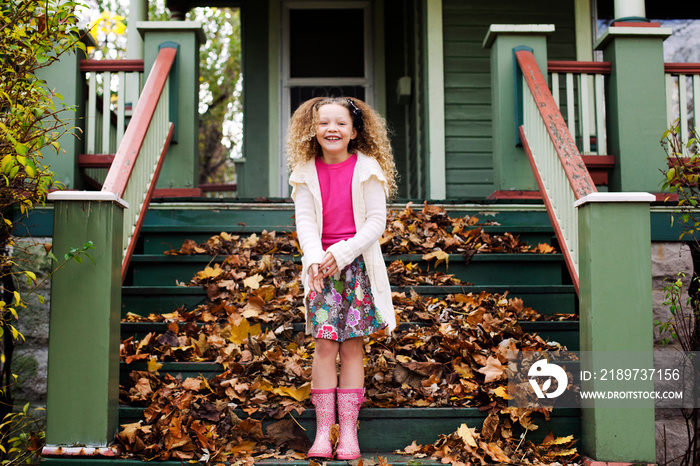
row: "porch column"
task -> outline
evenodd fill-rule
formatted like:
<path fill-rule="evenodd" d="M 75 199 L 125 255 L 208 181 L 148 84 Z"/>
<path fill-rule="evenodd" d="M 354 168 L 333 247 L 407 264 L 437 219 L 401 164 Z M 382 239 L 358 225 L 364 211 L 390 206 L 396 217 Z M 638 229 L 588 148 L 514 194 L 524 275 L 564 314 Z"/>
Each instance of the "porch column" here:
<path fill-rule="evenodd" d="M 59 155 L 52 147 L 43 148 L 42 153 L 43 161 L 46 165 L 50 165 L 54 175 L 54 180 L 63 183 L 67 189 L 83 189 L 82 178 L 79 174 L 77 163 L 78 155 L 84 153 L 84 139 L 80 130 L 83 126 L 86 114 L 86 85 L 85 74 L 80 71 L 80 60 L 85 59 L 87 55 L 81 50 L 77 48 L 74 52 L 66 53 L 48 67 L 37 70 L 37 77 L 46 81 L 48 89 L 54 89 L 63 96 L 63 102 L 66 107 L 75 107 L 75 111 L 66 111 L 58 115 L 67 123 L 68 132 L 60 137 L 59 142 L 62 150 Z M 96 41 L 87 33 L 82 40 L 86 46 L 97 46 Z M 62 108 L 57 98 L 55 99 L 56 109 Z M 73 125 L 78 128 L 70 129 Z"/>
<path fill-rule="evenodd" d="M 131 0 L 130 3 L 128 17 L 128 25 L 127 38 L 126 59 L 144 59 L 144 43 L 142 38 L 137 29 L 136 24 L 139 22 L 148 20 L 148 4 L 146 0 Z M 135 108 L 139 93 L 139 77 L 131 72 L 126 75 L 125 98 L 126 109 L 130 109 L 127 114 L 131 116 L 131 111 Z"/>
<path fill-rule="evenodd" d="M 49 201 L 54 202 L 54 221 L 53 250 L 56 257 L 61 258 L 73 248 L 81 249 L 86 242 L 92 241 L 95 248 L 88 251 L 93 260 L 85 258 L 81 264 L 71 261 L 52 277 L 48 375 L 46 439 L 45 455 L 71 454 L 71 447 L 82 446 L 97 448 L 95 455 L 114 455 L 109 446 L 118 427 L 119 353 L 121 305 L 123 211 L 127 204 L 111 193 L 62 191 L 49 194 Z"/>
<path fill-rule="evenodd" d="M 177 96 L 170 105 L 175 130 L 172 143 L 169 149 L 156 188 L 169 189 L 195 188 L 198 184 L 199 163 L 199 49 L 206 39 L 200 22 L 184 21 L 162 21 L 160 22 L 139 22 L 136 26 L 144 41 L 144 70 L 150 70 L 159 52 L 159 45 L 165 42 L 173 42 L 179 45 L 179 52 L 174 66 L 176 79 L 170 82 L 170 86 L 178 89 L 173 95 Z"/>
<path fill-rule="evenodd" d="M 428 195 L 430 199 L 437 200 L 446 199 L 445 144 L 445 116 L 444 91 L 443 40 L 442 0 L 426 0 L 426 49 L 427 79 L 426 88 L 428 97 L 427 104 L 427 111 L 428 117 L 426 122 L 429 131 L 428 178 Z"/>
<path fill-rule="evenodd" d="M 611 369 L 613 355 L 626 352 L 632 356 L 623 362 L 632 367 L 653 368 L 653 334 L 651 262 L 650 204 L 656 197 L 647 193 L 593 193 L 575 202 L 578 208 L 579 248 L 580 349 L 583 354 L 591 354 L 592 364 L 585 369 L 598 374 L 604 369 Z M 614 404 L 614 400 L 588 400 L 581 412 L 581 438 L 583 454 L 597 461 L 656 463 L 654 400 L 640 400 L 635 408 L 622 408 Z M 602 390 L 603 381 L 593 376 L 592 380 L 582 381 L 582 390 L 591 391 Z M 638 390 L 654 391 L 653 381 L 639 381 Z M 618 356 L 615 369 L 624 368 Z"/>
<path fill-rule="evenodd" d="M 494 191 L 537 191 L 538 187 L 524 151 L 519 143 L 515 118 L 516 112 L 515 84 L 516 66 L 514 48 L 523 46 L 531 48 L 543 75 L 547 76 L 547 38 L 554 30 L 554 25 L 509 25 L 491 24 L 482 46 L 490 50 L 491 92 L 494 181 Z"/>
<path fill-rule="evenodd" d="M 646 21 L 645 2 L 644 0 L 614 0 L 614 15 L 616 19 L 615 21 Z"/>
<path fill-rule="evenodd" d="M 597 42 L 595 48 L 603 51 L 604 60 L 612 63 L 612 69 L 606 88 L 606 107 L 608 122 L 608 151 L 617 158 L 610 182 L 610 191 L 633 191 L 660 192 L 660 171 L 666 163 L 665 153 L 659 142 L 664 132 L 667 128 L 665 78 L 663 48 L 663 40 L 671 34 L 671 28 L 661 28 L 658 24 L 648 23 L 651 27 L 636 27 L 640 23 L 613 23 Z M 626 24 L 636 24 L 632 27 L 624 26 Z"/>

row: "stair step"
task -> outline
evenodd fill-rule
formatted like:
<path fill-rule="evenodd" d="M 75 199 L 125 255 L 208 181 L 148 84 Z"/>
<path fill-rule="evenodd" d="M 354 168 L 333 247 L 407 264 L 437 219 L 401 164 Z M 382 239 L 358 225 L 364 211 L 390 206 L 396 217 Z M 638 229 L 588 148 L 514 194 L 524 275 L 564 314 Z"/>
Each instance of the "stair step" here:
<path fill-rule="evenodd" d="M 171 250 L 179 250 L 185 240 L 191 240 L 199 244 L 207 242 L 212 236 L 220 234 L 222 231 L 244 237 L 254 233 L 260 234 L 263 230 L 281 232 L 294 231 L 295 227 L 287 225 L 238 225 L 229 227 L 216 224 L 194 224 L 192 225 L 143 225 L 141 232 L 144 254 L 159 254 Z M 542 243 L 550 244 L 554 234 L 551 225 L 526 225 L 518 226 L 515 232 L 512 227 L 497 225 L 480 226 L 483 231 L 491 235 L 498 235 L 506 233 L 511 233 L 518 236 L 525 243 L 532 246 Z"/>
<path fill-rule="evenodd" d="M 143 466 L 145 462 L 139 459 L 116 459 L 63 457 L 65 458 L 42 458 L 41 463 L 51 466 Z M 406 466 L 410 465 L 435 466 L 442 466 L 441 461 L 428 458 L 419 458 L 417 459 L 407 455 L 398 455 L 392 452 L 373 452 L 365 449 L 362 454 L 364 461 L 371 462 L 372 460 L 376 463 L 378 455 L 385 459 L 387 464 L 393 466 Z M 271 458 L 254 462 L 256 465 L 273 466 L 309 466 L 309 460 L 284 460 Z M 344 460 L 328 460 L 323 462 L 323 466 L 348 466 L 348 461 Z M 170 460 L 168 461 L 157 461 L 157 466 L 183 466 L 183 462 Z"/>
<path fill-rule="evenodd" d="M 579 321 L 520 321 L 519 324 L 525 333 L 536 333 L 546 341 L 557 342 L 566 347 L 571 351 L 579 351 Z M 150 332 L 163 333 L 167 330 L 167 324 L 159 322 L 122 322 L 121 327 L 121 340 L 131 337 L 137 340 L 141 339 Z M 182 371 L 176 367 L 170 370 L 172 364 L 201 364 L 205 371 L 211 371 L 206 363 L 164 363 L 168 365 L 162 368 L 160 372 L 173 372 L 178 373 Z M 136 366 L 123 363 L 122 371 L 145 370 L 145 365 Z M 293 326 L 293 332 L 304 332 L 304 324 L 298 323 Z M 215 371 L 223 372 L 223 366 L 216 365 Z M 401 326 L 408 325 L 421 325 L 419 324 L 401 324 Z M 190 369 L 185 373 L 193 373 Z"/>
<path fill-rule="evenodd" d="M 460 293 L 464 294 L 485 292 L 503 294 L 507 291 L 509 298 L 518 298 L 523 300 L 524 306 L 532 308 L 541 314 L 549 314 L 560 313 L 573 314 L 577 313 L 577 301 L 573 285 L 525 285 L 503 286 L 433 286 L 421 285 L 406 287 L 392 287 L 392 291 L 410 293 L 411 288 L 423 296 L 441 296 Z M 206 302 L 206 294 L 202 287 L 196 286 L 125 286 L 122 290 L 122 319 L 130 312 L 146 317 L 152 313 L 156 314 L 169 313 L 184 305 L 188 310 Z"/>
<path fill-rule="evenodd" d="M 448 435 L 454 432 L 463 424 L 480 429 L 488 413 L 475 408 L 410 408 L 362 408 L 360 412 L 358 436 L 360 444 L 365 452 L 389 452 L 405 448 L 415 441 L 419 444 L 433 444 L 440 434 Z M 551 430 L 558 436 L 572 435 L 576 438 L 580 438 L 580 410 L 573 408 L 558 408 L 552 410 L 550 420 L 546 421 L 540 413 L 533 413 L 532 420 L 540 428 L 527 433 L 526 439 L 539 444 Z M 291 414 L 305 430 L 310 439 L 315 438 L 315 410 L 309 406 L 301 415 Z M 123 406 L 119 410 L 120 424 L 137 422 L 143 418 L 143 408 Z M 277 420 L 264 417 L 263 428 Z M 241 410 L 236 410 L 241 419 L 248 416 Z M 519 436 L 521 432 L 514 429 L 513 436 Z M 262 415 L 252 417 L 260 419 Z"/>
<path fill-rule="evenodd" d="M 442 263 L 437 267 L 430 263 L 429 269 L 451 274 L 463 281 L 475 283 L 481 286 L 516 285 L 554 285 L 569 284 L 568 274 L 565 270 L 564 260 L 562 254 L 510 253 L 485 253 L 472 256 L 469 262 L 460 254 L 449 254 L 449 264 Z M 212 263 L 223 262 L 226 256 L 190 255 L 159 255 L 144 254 L 133 257 L 131 262 L 133 286 L 171 286 L 181 282 L 188 282 L 196 273 Z M 385 261 L 389 263 L 395 260 L 418 263 L 423 262 L 428 267 L 420 254 L 399 255 L 385 256 Z"/>

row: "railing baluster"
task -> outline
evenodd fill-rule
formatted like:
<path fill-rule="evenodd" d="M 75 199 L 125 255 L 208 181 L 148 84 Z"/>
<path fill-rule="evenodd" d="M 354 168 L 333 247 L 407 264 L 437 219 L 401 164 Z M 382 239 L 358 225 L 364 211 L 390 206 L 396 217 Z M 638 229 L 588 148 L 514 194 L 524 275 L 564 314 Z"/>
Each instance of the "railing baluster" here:
<path fill-rule="evenodd" d="M 83 72 L 89 73 L 86 116 L 84 135 L 86 143 L 85 149 L 87 153 L 92 154 L 99 152 L 107 154 L 114 153 L 121 142 L 127 124 L 125 110 L 126 74 L 135 75 L 138 81 L 143 73 L 143 60 L 81 60 L 80 65 Z M 115 112 L 111 112 L 112 78 L 115 73 L 117 88 L 116 93 L 117 107 Z M 98 88 L 97 80 L 98 74 L 103 78 L 100 88 L 103 98 L 101 109 L 97 106 Z M 92 176 L 98 181 L 104 176 L 93 170 Z"/>
<path fill-rule="evenodd" d="M 580 99 L 579 103 L 579 107 L 581 110 L 581 130 L 583 145 L 583 154 L 590 154 L 591 150 L 590 145 L 590 131 L 589 124 L 590 126 L 589 91 L 589 86 L 588 75 L 584 73 L 580 75 L 579 80 Z"/>
<path fill-rule="evenodd" d="M 561 108 L 560 101 L 559 75 L 559 73 L 552 73 L 551 78 L 552 83 L 551 86 L 553 97 L 556 104 L 558 108 Z"/>
<path fill-rule="evenodd" d="M 597 190 L 576 147 L 574 136 L 577 129 L 575 119 L 577 106 L 575 101 L 574 74 L 580 74 L 578 98 L 579 125 L 585 146 L 590 150 L 590 140 L 586 146 L 585 140 L 590 138 L 590 120 L 592 112 L 589 100 L 590 93 L 588 73 L 581 69 L 588 70 L 599 76 L 610 71 L 606 63 L 586 63 L 584 67 L 576 68 L 576 62 L 553 62 L 552 77 L 552 91 L 550 92 L 531 52 L 517 51 L 516 56 L 525 82 L 523 86 L 523 108 L 527 115 L 523 120 L 523 126 L 519 129 L 525 150 L 536 177 L 558 240 L 574 285 L 578 292 L 578 252 L 577 229 L 578 217 L 574 205 L 575 200 Z M 555 74 L 560 71 L 566 72 L 566 99 L 568 123 L 564 121 L 559 106 L 556 102 Z M 596 109 L 596 116 L 602 110 Z M 603 121 L 602 116 L 596 123 Z"/>
<path fill-rule="evenodd" d="M 607 137 L 605 119 L 605 106 L 604 83 L 604 78 L 602 74 L 598 74 L 594 76 L 595 91 L 596 131 L 597 153 L 599 155 L 607 155 Z"/>
<path fill-rule="evenodd" d="M 89 80 L 88 91 L 87 127 L 87 140 L 86 149 L 88 154 L 92 154 L 96 153 L 96 131 L 95 133 L 97 106 L 96 98 L 97 78 L 95 72 L 91 72 Z"/>
<path fill-rule="evenodd" d="M 675 115 L 674 106 L 674 76 L 668 72 L 666 75 L 666 91 L 667 113 L 667 122 L 668 126 L 672 125 L 676 119 Z"/>
<path fill-rule="evenodd" d="M 568 128 L 575 142 L 577 132 L 576 130 L 575 113 L 574 88 L 574 81 L 572 73 L 566 73 L 566 83 L 567 105 L 567 120 Z"/>
<path fill-rule="evenodd" d="M 117 118 L 116 141 L 117 146 L 120 144 L 123 137 L 125 124 L 125 91 L 126 85 L 125 72 L 121 71 L 118 74 L 118 79 L 119 83 L 118 87 L 117 108 Z"/>
<path fill-rule="evenodd" d="M 109 153 L 110 130 L 111 120 L 110 115 L 111 113 L 110 108 L 111 86 L 111 72 L 108 71 L 103 74 L 103 93 L 102 97 L 103 101 L 102 112 L 102 153 L 105 154 Z"/>
<path fill-rule="evenodd" d="M 679 105 L 680 131 L 681 141 L 688 141 L 688 118 L 687 95 L 687 82 L 685 73 L 678 76 L 678 91 Z"/>
<path fill-rule="evenodd" d="M 696 74 L 692 76 L 692 85 L 693 91 L 692 95 L 693 103 L 693 125 L 695 129 L 700 128 L 700 124 L 699 120 L 700 114 L 700 75 Z"/>

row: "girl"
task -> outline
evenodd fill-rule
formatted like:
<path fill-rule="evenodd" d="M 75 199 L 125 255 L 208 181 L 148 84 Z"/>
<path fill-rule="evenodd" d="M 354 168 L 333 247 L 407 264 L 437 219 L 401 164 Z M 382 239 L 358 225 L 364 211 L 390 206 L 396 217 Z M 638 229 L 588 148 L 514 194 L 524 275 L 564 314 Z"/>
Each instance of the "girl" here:
<path fill-rule="evenodd" d="M 305 288 L 306 330 L 315 337 L 315 353 L 312 368 L 311 400 L 316 409 L 317 423 L 316 439 L 308 453 L 309 457 L 331 458 L 333 452 L 328 430 L 335 422 L 336 394 L 340 432 L 336 456 L 339 460 L 360 458 L 357 436 L 357 420 L 364 393 L 363 337 L 383 329 L 389 333 L 396 325 L 388 278 L 379 242 L 386 226 L 386 198 L 395 191 L 395 166 L 384 120 L 364 102 L 353 98 L 314 98 L 302 104 L 293 114 L 288 133 L 287 148 L 298 239 L 302 252 L 302 282 Z M 336 360 L 340 354 L 340 376 L 337 375 Z"/>

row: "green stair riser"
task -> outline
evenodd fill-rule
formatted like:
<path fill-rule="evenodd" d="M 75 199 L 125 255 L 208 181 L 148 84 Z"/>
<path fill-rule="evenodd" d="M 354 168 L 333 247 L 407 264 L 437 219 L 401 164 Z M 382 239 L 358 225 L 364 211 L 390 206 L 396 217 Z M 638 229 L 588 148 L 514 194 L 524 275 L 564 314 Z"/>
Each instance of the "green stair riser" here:
<path fill-rule="evenodd" d="M 524 321 L 519 323 L 524 332 L 531 333 L 536 333 L 546 341 L 557 342 L 573 351 L 579 351 L 579 321 Z M 167 324 L 163 323 L 123 323 L 121 331 L 121 340 L 131 337 L 137 340 L 141 339 L 150 332 L 163 333 L 167 330 Z M 294 331 L 298 332 L 303 331 L 303 324 L 295 324 Z M 223 368 L 217 367 L 217 371 Z M 126 370 L 123 366 L 121 370 Z"/>
<path fill-rule="evenodd" d="M 280 225 L 271 227 L 254 225 L 248 226 L 234 226 L 227 228 L 217 225 L 195 225 L 189 226 L 143 226 L 141 234 L 143 245 L 143 254 L 159 254 L 171 250 L 179 250 L 185 240 L 191 240 L 199 244 L 204 243 L 210 238 L 223 232 L 239 235 L 244 238 L 254 233 L 259 236 L 263 230 L 281 232 L 294 231 L 294 227 Z M 552 243 L 554 233 L 551 226 L 542 225 L 538 226 L 520 226 L 516 234 L 520 240 L 533 247 L 541 243 L 548 244 Z M 501 226 L 483 226 L 482 230 L 491 235 L 499 235 L 514 230 Z"/>
<path fill-rule="evenodd" d="M 566 285 L 552 286 L 510 286 L 494 287 L 472 286 L 457 287 L 449 286 L 438 287 L 421 285 L 413 287 L 392 287 L 392 291 L 409 293 L 411 288 L 423 296 L 431 296 L 440 297 L 447 294 L 468 293 L 476 294 L 483 291 L 502 294 L 508 291 L 508 298 L 518 298 L 523 300 L 524 306 L 532 308 L 541 314 L 549 314 L 560 313 L 573 314 L 577 313 L 577 301 L 573 286 Z M 169 313 L 184 305 L 188 310 L 206 301 L 206 294 L 201 287 L 188 287 L 164 286 L 162 287 L 124 287 L 122 294 L 122 318 L 129 312 L 144 316 L 154 313 Z"/>
<path fill-rule="evenodd" d="M 434 443 L 441 434 L 448 435 L 454 432 L 463 424 L 480 430 L 488 413 L 482 412 L 477 408 L 364 408 L 360 410 L 358 438 L 363 451 L 389 452 L 407 447 L 414 441 L 422 445 Z M 580 409 L 554 409 L 548 422 L 540 413 L 532 414 L 532 420 L 540 428 L 527 434 L 526 439 L 536 443 L 541 442 L 551 430 L 558 436 L 572 435 L 576 438 L 580 438 Z M 312 441 L 315 436 L 315 410 L 309 408 L 300 415 L 293 415 Z M 120 411 L 120 424 L 137 422 L 143 418 L 143 410 L 138 408 L 122 407 Z M 266 418 L 263 422 L 263 428 L 278 420 Z M 513 435 L 518 437 L 522 431 L 514 429 Z M 245 414 L 241 412 L 239 417 L 246 418 Z"/>
<path fill-rule="evenodd" d="M 386 256 L 387 262 L 399 259 L 409 262 L 419 262 L 424 269 L 435 270 L 455 275 L 459 279 L 482 286 L 509 285 L 555 285 L 564 284 L 566 272 L 562 256 L 558 254 L 475 254 L 468 265 L 460 255 L 450 255 L 449 265 L 443 263 L 437 267 L 422 260 L 420 255 Z M 133 275 L 133 286 L 173 286 L 178 282 L 187 282 L 212 261 L 212 256 L 173 256 L 146 255 L 133 257 L 131 264 Z M 223 261 L 223 256 L 214 261 Z"/>
<path fill-rule="evenodd" d="M 222 228 L 236 228 L 242 225 L 261 227 L 269 230 L 274 228 L 293 225 L 294 205 L 290 202 L 278 204 L 231 202 L 209 202 L 181 205 L 177 207 L 173 204 L 153 202 L 150 207 L 145 219 L 144 226 L 177 226 L 218 225 Z M 519 232 L 518 227 L 536 225 L 551 226 L 547 213 L 541 204 L 515 206 L 498 203 L 459 205 L 441 204 L 449 217 L 455 218 L 467 216 L 477 216 L 479 223 L 494 222 L 508 228 L 515 234 Z M 404 201 L 388 205 L 391 210 L 402 210 L 406 207 Z M 412 205 L 413 210 L 419 213 L 422 209 L 422 203 Z"/>

